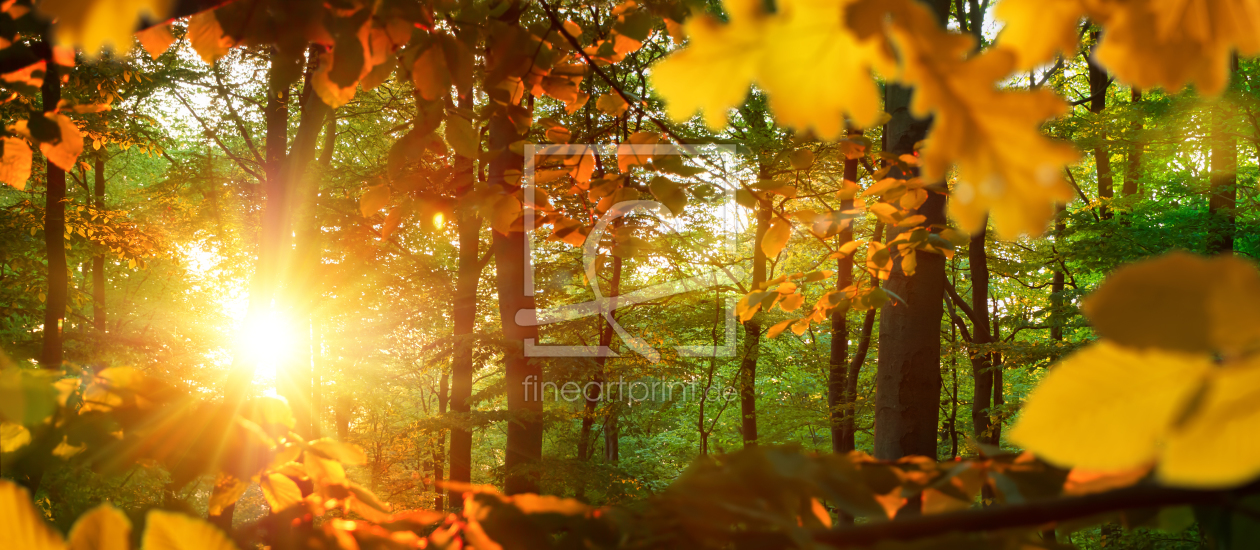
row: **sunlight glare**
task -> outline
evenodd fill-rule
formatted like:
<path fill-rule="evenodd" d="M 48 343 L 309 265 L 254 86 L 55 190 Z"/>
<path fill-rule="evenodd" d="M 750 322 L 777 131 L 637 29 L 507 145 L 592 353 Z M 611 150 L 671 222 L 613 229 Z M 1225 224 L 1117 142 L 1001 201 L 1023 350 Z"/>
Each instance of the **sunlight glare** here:
<path fill-rule="evenodd" d="M 243 329 L 238 338 L 238 344 L 244 357 L 254 365 L 255 380 L 259 382 L 275 381 L 277 371 L 293 353 L 296 341 L 296 333 L 292 323 L 278 312 L 271 311 L 246 321 Z"/>

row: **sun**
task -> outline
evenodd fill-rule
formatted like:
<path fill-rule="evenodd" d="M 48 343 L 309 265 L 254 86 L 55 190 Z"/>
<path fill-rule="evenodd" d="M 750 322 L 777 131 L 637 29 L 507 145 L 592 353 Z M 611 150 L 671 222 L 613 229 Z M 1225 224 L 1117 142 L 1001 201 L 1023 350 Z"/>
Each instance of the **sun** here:
<path fill-rule="evenodd" d="M 277 371 L 292 357 L 296 342 L 296 332 L 290 319 L 276 311 L 270 311 L 247 319 L 237 339 L 238 351 L 244 359 L 254 366 L 255 381 L 267 383 L 275 381 Z"/>

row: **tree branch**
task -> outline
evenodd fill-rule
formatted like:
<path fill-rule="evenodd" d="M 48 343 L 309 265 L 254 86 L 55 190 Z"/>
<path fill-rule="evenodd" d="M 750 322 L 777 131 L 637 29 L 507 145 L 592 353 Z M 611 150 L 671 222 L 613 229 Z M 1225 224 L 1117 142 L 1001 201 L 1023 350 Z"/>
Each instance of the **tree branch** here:
<path fill-rule="evenodd" d="M 1004 506 L 994 506 L 940 514 L 908 517 L 894 521 L 878 522 L 831 530 L 815 532 L 814 540 L 839 548 L 848 548 L 866 546 L 885 540 L 912 540 L 958 532 L 991 531 L 1010 528 L 1033 527 L 1130 509 L 1188 505 L 1229 505 L 1242 496 L 1260 493 L 1260 481 L 1232 490 L 1198 490 L 1180 489 L 1150 485 L 1140 485 L 1101 493 Z M 784 536 L 784 547 L 791 545 Z"/>

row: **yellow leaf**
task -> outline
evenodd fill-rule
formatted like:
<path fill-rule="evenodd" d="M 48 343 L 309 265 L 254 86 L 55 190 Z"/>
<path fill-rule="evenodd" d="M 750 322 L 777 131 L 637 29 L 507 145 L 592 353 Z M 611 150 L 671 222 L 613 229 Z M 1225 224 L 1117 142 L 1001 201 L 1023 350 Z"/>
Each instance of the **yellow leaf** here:
<path fill-rule="evenodd" d="M 448 117 L 446 121 L 445 132 L 446 141 L 458 155 L 468 158 L 477 158 L 480 149 L 479 136 L 476 130 L 468 119 L 457 115 Z"/>
<path fill-rule="evenodd" d="M 151 58 L 157 60 L 176 41 L 170 30 L 169 24 L 162 24 L 153 26 L 138 32 L 135 35 L 141 45 Z"/>
<path fill-rule="evenodd" d="M 236 550 L 236 546 L 231 541 L 221 530 L 205 521 L 178 513 L 154 509 L 148 512 L 141 544 L 141 550 Z"/>
<path fill-rule="evenodd" d="M 284 397 L 276 396 L 262 396 L 255 399 L 255 405 L 261 418 L 262 424 L 272 424 L 279 425 L 292 429 L 295 424 L 295 419 L 291 409 L 287 401 Z"/>
<path fill-rule="evenodd" d="M 236 503 L 252 483 L 224 473 L 218 473 L 211 494 L 208 507 L 210 515 L 219 515 L 227 506 Z"/>
<path fill-rule="evenodd" d="M 341 463 L 331 460 L 321 458 L 313 453 L 307 453 L 304 458 L 305 473 L 312 481 L 319 485 L 333 485 L 343 483 L 346 479 L 344 467 Z"/>
<path fill-rule="evenodd" d="M 510 233 L 521 219 L 522 205 L 516 197 L 511 195 L 498 195 L 488 199 L 491 210 L 490 220 L 492 229 L 502 234 L 506 235 Z"/>
<path fill-rule="evenodd" d="M 619 144 L 617 148 L 618 167 L 621 172 L 625 173 L 633 166 L 646 164 L 652 157 L 656 145 L 660 140 L 660 134 L 649 132 L 637 132 L 629 136 L 626 143 Z"/>
<path fill-rule="evenodd" d="M 28 492 L 23 488 L 8 480 L 0 479 L 0 548 L 31 550 L 59 550 L 67 548 L 60 535 L 45 523 L 43 515 L 36 510 L 32 504 Z"/>
<path fill-rule="evenodd" d="M 526 514 L 537 514 L 550 513 L 574 516 L 587 515 L 592 509 L 578 500 L 547 495 L 525 494 L 520 494 L 510 497 L 513 504 L 522 512 Z"/>
<path fill-rule="evenodd" d="M 187 35 L 191 45 L 205 63 L 212 64 L 227 53 L 235 45 L 235 41 L 224 32 L 217 19 L 214 11 L 208 10 L 194 15 L 189 19 Z"/>
<path fill-rule="evenodd" d="M 1167 438 L 1156 474 L 1163 483 L 1204 488 L 1226 488 L 1249 481 L 1260 475 L 1260 442 L 1255 435 L 1260 432 L 1260 364 L 1254 359 L 1244 364 L 1215 369 L 1208 385 L 1199 410 L 1193 412 L 1184 426 L 1174 427 Z"/>
<path fill-rule="evenodd" d="M 8 421 L 0 422 L 0 453 L 10 453 L 20 449 L 30 443 L 31 439 L 31 435 L 28 429 L 20 424 Z"/>
<path fill-rule="evenodd" d="M 129 550 L 130 544 L 131 522 L 123 513 L 108 503 L 102 503 L 78 518 L 69 532 L 69 549 L 74 550 Z"/>
<path fill-rule="evenodd" d="M 112 45 L 116 52 L 123 53 L 129 50 L 132 44 L 131 32 L 142 18 L 157 21 L 167 20 L 173 2 L 169 0 L 123 0 L 84 2 L 72 0 L 45 0 L 37 4 L 37 9 L 57 21 L 53 28 L 58 42 L 82 46 L 84 51 L 90 55 L 96 55 L 105 45 Z"/>
<path fill-rule="evenodd" d="M 684 31 L 690 40 L 687 47 L 672 54 L 654 66 L 650 76 L 651 84 L 666 100 L 667 113 L 673 120 L 681 122 L 689 118 L 698 110 L 702 111 L 705 123 L 716 132 L 726 125 L 728 111 L 743 103 L 760 65 L 768 18 L 762 0 L 729 0 L 723 4 L 729 17 L 729 25 L 708 14 L 691 17 L 684 25 Z"/>
<path fill-rule="evenodd" d="M 376 185 L 368 188 L 363 194 L 360 199 L 360 208 L 361 212 L 364 217 L 370 217 L 388 204 L 390 196 L 390 191 L 388 185 Z"/>
<path fill-rule="evenodd" d="M 768 329 L 767 334 L 767 338 L 775 338 L 788 328 L 790 324 L 796 320 L 794 319 L 788 319 L 775 324 Z"/>
<path fill-rule="evenodd" d="M 0 157 L 0 181 L 5 183 L 19 190 L 23 190 L 30 175 L 32 158 L 32 151 L 25 140 L 15 137 L 2 137 L 0 141 L 1 152 Z"/>
<path fill-rule="evenodd" d="M 1154 347 L 1180 351 L 1234 355 L 1253 348 L 1260 340 L 1260 274 L 1251 262 L 1235 257 L 1204 258 L 1185 253 L 1172 253 L 1156 259 L 1122 267 L 1110 276 L 1084 303 L 1084 310 L 1094 328 L 1103 336 L 1125 345 L 1141 348 Z"/>
<path fill-rule="evenodd" d="M 1010 435 L 1010 440 L 1054 464 L 1097 470 L 1120 470 L 1138 467 L 1155 459 L 1161 440 L 1190 403 L 1200 384 L 1214 367 L 1210 355 L 1188 354 L 1164 351 L 1138 351 L 1102 340 L 1062 360 L 1053 367 L 1028 398 Z"/>
<path fill-rule="evenodd" d="M 302 501 L 302 494 L 300 489 L 289 477 L 279 474 L 270 474 L 261 478 L 260 485 L 264 495 L 271 509 L 272 513 L 276 513 Z"/>
<path fill-rule="evenodd" d="M 82 151 L 84 146 L 82 135 L 76 125 L 66 116 L 61 114 L 45 113 L 45 117 L 56 123 L 60 131 L 60 138 L 55 142 L 39 142 L 41 152 L 55 165 L 67 171 L 73 169 L 79 155 Z"/>
<path fill-rule="evenodd" d="M 447 94 L 452 84 L 451 75 L 446 63 L 442 47 L 440 42 L 435 41 L 432 45 L 417 57 L 412 68 L 413 83 L 424 99 L 431 101 L 439 99 Z"/>
<path fill-rule="evenodd" d="M 310 442 L 311 448 L 324 457 L 346 464 L 358 465 L 365 464 L 367 460 L 365 453 L 359 447 L 352 444 L 344 443 L 328 438 L 322 438 Z"/>
<path fill-rule="evenodd" d="M 762 239 L 761 246 L 763 252 L 770 258 L 776 257 L 784 247 L 788 241 L 791 235 L 791 227 L 789 223 L 780 218 L 776 218 L 771 221 L 770 227 L 766 231 Z"/>
<path fill-rule="evenodd" d="M 995 84 L 1005 78 L 1015 66 L 1014 54 L 1004 50 L 990 50 L 977 56 L 968 57 L 972 47 L 971 37 L 946 33 L 926 6 L 909 0 L 881 3 L 870 0 L 861 0 L 868 5 L 886 6 L 894 15 L 889 37 L 901 53 L 902 65 L 899 80 L 915 88 L 910 111 L 917 117 L 934 116 L 932 133 L 928 136 L 922 159 L 924 181 L 943 180 L 951 164 L 957 164 L 957 180 L 949 205 L 951 214 L 967 232 L 981 231 L 985 214 L 989 211 L 1000 236 L 1010 239 L 1022 234 L 1039 235 L 1054 214 L 1055 203 L 1069 201 L 1072 192 L 1064 180 L 1063 166 L 1077 159 L 1072 147 L 1049 140 L 1040 131 L 1041 122 L 1066 110 L 1064 102 L 1046 89 L 1030 92 L 997 90 Z"/>
<path fill-rule="evenodd" d="M 815 157 L 814 153 L 807 149 L 801 149 L 794 152 L 790 157 L 790 162 L 793 169 L 800 170 L 807 169 L 814 164 Z"/>
<path fill-rule="evenodd" d="M 804 296 L 798 293 L 796 294 L 792 294 L 783 298 L 779 303 L 779 307 L 786 312 L 791 312 L 799 308 L 804 303 Z"/>
<path fill-rule="evenodd" d="M 994 15 L 998 19 L 1004 21 L 1005 25 L 997 40 L 997 46 L 1008 49 L 1016 55 L 1016 70 L 1026 71 L 1050 61 L 1056 53 L 1065 53 L 1069 58 L 1076 54 L 1080 40 L 1079 26 L 1086 9 L 1080 0 L 1004 0 L 996 6 Z"/>
<path fill-rule="evenodd" d="M 617 94 L 613 92 L 609 92 L 600 96 L 596 102 L 596 107 L 602 111 L 614 117 L 620 116 L 625 113 L 629 105 Z"/>
<path fill-rule="evenodd" d="M 757 79 L 768 95 L 777 123 L 801 130 L 812 129 L 816 135 L 827 140 L 840 139 L 845 133 L 844 121 L 847 116 L 859 127 L 874 127 L 880 115 L 880 94 L 870 70 L 878 58 L 874 44 L 863 44 L 846 28 L 845 9 L 850 0 L 785 0 L 777 3 L 777 12 L 767 27 L 764 43 L 765 52 L 759 61 Z"/>

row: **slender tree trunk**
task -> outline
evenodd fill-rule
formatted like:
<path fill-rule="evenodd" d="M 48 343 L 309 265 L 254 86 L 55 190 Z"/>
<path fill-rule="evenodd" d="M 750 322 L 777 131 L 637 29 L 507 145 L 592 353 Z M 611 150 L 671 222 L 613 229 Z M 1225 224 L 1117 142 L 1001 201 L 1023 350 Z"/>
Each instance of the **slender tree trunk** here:
<path fill-rule="evenodd" d="M 445 509 L 443 495 L 437 487 L 443 480 L 446 456 L 446 429 L 438 428 L 435 445 L 432 450 L 433 476 L 435 491 L 434 509 L 440 511 Z M 447 413 L 449 397 L 448 373 L 443 372 L 439 381 L 438 404 L 438 413 L 441 417 Z"/>
<path fill-rule="evenodd" d="M 977 347 L 991 343 L 988 298 L 989 274 L 987 265 L 986 232 L 982 231 L 972 236 L 968 251 L 969 273 L 972 285 L 971 294 L 971 307 L 973 314 L 972 344 Z M 990 419 L 991 397 L 993 392 L 994 378 L 991 352 L 981 352 L 971 349 L 971 360 L 974 384 L 973 400 L 971 412 L 974 436 L 979 441 L 992 444 L 992 429 Z"/>
<path fill-rule="evenodd" d="M 760 349 L 761 327 L 760 318 L 764 312 L 759 312 L 744 323 L 745 333 L 744 352 L 739 371 L 739 382 L 742 440 L 745 447 L 757 446 L 756 391 L 756 373 Z M 766 280 L 767 258 L 762 248 L 762 243 L 772 215 L 770 202 L 764 200 L 759 202 L 756 218 L 753 259 L 753 273 L 752 288 L 759 291 Z M 761 170 L 763 177 L 768 167 L 763 166 Z"/>
<path fill-rule="evenodd" d="M 845 398 L 846 409 L 843 426 L 842 439 L 846 452 L 856 449 L 855 441 L 856 429 L 856 416 L 857 412 L 856 399 L 861 369 L 864 364 L 868 354 L 877 313 L 877 309 L 870 309 L 865 313 L 858 341 L 858 346 L 848 365 L 846 377 Z"/>
<path fill-rule="evenodd" d="M 1066 276 L 1064 269 L 1058 256 L 1059 254 L 1057 248 L 1066 232 L 1066 205 L 1059 203 L 1056 207 L 1056 215 L 1054 229 L 1054 245 L 1052 249 L 1055 255 L 1055 262 L 1051 285 L 1051 304 L 1052 308 L 1050 319 L 1051 324 L 1050 335 L 1053 340 L 1063 341 L 1064 298 L 1063 294 L 1065 290 Z"/>
<path fill-rule="evenodd" d="M 604 436 L 604 459 L 606 463 L 615 464 L 619 462 L 619 446 L 620 434 L 618 416 L 616 407 L 611 407 L 606 417 L 603 430 Z"/>
<path fill-rule="evenodd" d="M 1122 190 L 1122 196 L 1129 196 L 1139 192 L 1144 150 L 1144 145 L 1141 140 L 1143 128 L 1142 118 L 1136 118 L 1131 124 L 1132 141 L 1130 147 L 1126 172 Z M 1136 88 L 1131 91 L 1131 102 L 1135 107 L 1142 101 L 1142 92 Z"/>
<path fill-rule="evenodd" d="M 885 305 L 881 314 L 876 382 L 875 457 L 882 459 L 894 459 L 909 455 L 923 455 L 933 458 L 937 456 L 937 434 L 942 380 L 940 370 L 941 346 L 940 335 L 945 279 L 945 258 L 940 254 L 918 253 L 916 273 L 910 277 L 903 272 L 898 257 L 885 288 L 905 300 Z M 912 90 L 898 85 L 888 84 L 886 88 L 885 108 L 892 116 L 885 129 L 887 151 L 898 155 L 913 153 L 915 143 L 925 139 L 930 120 L 916 120 L 910 115 L 909 106 Z M 929 191 L 927 201 L 917 209 L 917 213 L 926 217 L 926 224 L 945 224 L 945 195 Z M 948 16 L 947 2 L 936 2 L 932 4 L 939 22 Z M 889 242 L 897 236 L 897 229 L 890 227 L 887 233 Z"/>
<path fill-rule="evenodd" d="M 92 267 L 93 323 L 97 336 L 98 342 L 103 338 L 107 330 L 107 311 L 105 301 L 105 257 L 103 252 L 92 256 Z M 104 210 L 105 178 L 105 156 L 101 154 L 94 159 L 94 185 L 93 206 L 98 212 Z"/>
<path fill-rule="evenodd" d="M 1111 215 L 1110 209 L 1106 204 L 1113 196 L 1113 179 L 1107 143 L 1107 132 L 1103 121 L 1096 121 L 1099 127 L 1096 145 L 1093 152 L 1096 164 L 1099 200 L 1103 203 L 1100 207 L 1100 214 L 1103 219 L 1109 219 Z M 1091 56 L 1088 66 L 1088 76 L 1091 94 L 1089 105 L 1090 113 L 1101 114 L 1106 108 L 1106 95 L 1110 82 L 1105 69 L 1095 63 Z M 1093 38 L 1096 44 L 1100 33 L 1096 30 L 1093 34 Z"/>
<path fill-rule="evenodd" d="M 846 399 L 848 350 L 848 341 L 849 337 L 847 315 L 848 309 L 832 312 L 832 331 L 828 377 L 828 405 L 832 448 L 833 452 L 840 453 L 853 450 L 854 444 L 851 433 L 845 434 L 845 417 L 851 413 L 849 409 L 850 402 Z M 851 256 L 846 256 L 837 260 L 837 291 L 841 291 L 853 283 L 853 260 Z M 857 159 L 846 158 L 843 167 L 844 181 L 857 182 Z M 837 236 L 837 245 L 842 246 L 854 239 L 851 222 Z M 841 210 L 847 210 L 853 208 L 853 200 L 847 199 L 841 202 Z M 850 130 L 849 138 L 861 136 L 861 130 Z"/>
<path fill-rule="evenodd" d="M 1207 249 L 1208 254 L 1225 254 L 1233 252 L 1236 230 L 1237 175 L 1237 140 L 1231 135 L 1229 122 L 1230 110 L 1226 99 L 1221 99 L 1214 107 L 1211 117 L 1212 121 L 1210 144 L 1210 172 L 1209 225 Z M 1233 62 L 1233 73 L 1237 72 L 1237 57 Z"/>
<path fill-rule="evenodd" d="M 46 282 L 47 286 L 41 360 L 41 366 L 46 369 L 61 369 L 63 357 L 62 332 L 66 308 L 68 288 L 68 270 L 65 249 L 65 210 L 64 201 L 66 197 L 65 171 L 48 160 L 45 168 L 47 185 L 44 224 L 45 247 L 47 259 Z M 45 111 L 50 112 L 56 108 L 61 98 L 60 78 L 58 67 L 50 57 L 47 61 L 47 71 L 41 91 Z"/>
<path fill-rule="evenodd" d="M 473 346 L 471 340 L 476 324 L 477 294 L 481 271 L 479 260 L 480 235 L 482 219 L 467 201 L 474 184 L 474 159 L 456 156 L 453 164 L 457 188 L 455 193 L 460 199 L 455 213 L 459 246 L 455 293 L 453 305 L 453 333 L 456 343 L 451 366 L 451 412 L 462 416 L 461 422 L 451 430 L 450 455 L 450 480 L 457 482 L 471 482 L 473 432 L 466 426 L 467 416 L 470 412 L 473 380 Z M 461 491 L 451 490 L 447 500 L 453 508 L 462 506 Z M 471 107 L 471 99 L 461 99 L 460 107 Z"/>
<path fill-rule="evenodd" d="M 579 433 L 578 450 L 578 460 L 584 463 L 590 461 L 590 452 L 591 434 L 595 420 L 598 405 L 601 398 L 602 387 L 607 378 L 605 368 L 608 357 L 602 354 L 595 358 L 595 371 L 591 377 L 595 390 L 590 393 L 583 387 L 584 407 L 582 422 Z M 613 256 L 611 260 L 612 272 L 607 296 L 613 300 L 612 305 L 615 319 L 616 298 L 619 294 L 623 265 L 622 257 Z M 610 346 L 614 333 L 611 324 L 601 318 L 601 329 L 599 343 L 600 348 Z M 576 494 L 579 499 L 585 497 L 586 482 L 584 476 L 579 478 Z M 617 218 L 614 222 L 614 227 L 620 227 L 623 218 Z"/>
<path fill-rule="evenodd" d="M 996 413 L 1005 402 L 1004 395 L 1004 386 L 1003 357 L 1001 351 L 994 351 L 991 356 L 993 385 L 992 400 L 993 404 L 992 425 L 992 433 L 989 444 L 1000 447 L 1003 422 L 1002 416 Z M 997 314 L 997 303 L 993 305 L 992 342 L 1001 343 L 1000 325 Z"/>

